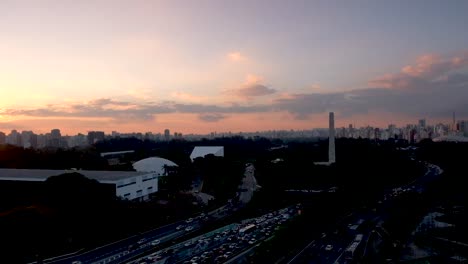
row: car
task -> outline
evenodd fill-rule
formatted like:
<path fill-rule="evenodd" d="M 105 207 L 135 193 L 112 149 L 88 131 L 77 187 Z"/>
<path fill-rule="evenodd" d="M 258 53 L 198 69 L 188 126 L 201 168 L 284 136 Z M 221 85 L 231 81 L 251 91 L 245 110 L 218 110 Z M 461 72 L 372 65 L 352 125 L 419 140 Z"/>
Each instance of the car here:
<path fill-rule="evenodd" d="M 139 240 L 138 243 L 139 244 L 141 244 L 145 242 L 146 240 L 147 239 L 143 238 Z"/>
<path fill-rule="evenodd" d="M 155 253 L 151 254 L 151 255 L 147 257 L 147 260 L 153 261 L 157 261 L 162 259 L 162 256 L 159 255 Z"/>
<path fill-rule="evenodd" d="M 128 251 L 130 251 L 135 249 L 138 247 L 134 244 L 128 246 Z"/>
<path fill-rule="evenodd" d="M 172 248 L 170 248 L 166 250 L 161 254 L 164 256 L 168 256 L 173 254 L 176 250 Z"/>
<path fill-rule="evenodd" d="M 333 249 L 333 245 L 329 244 L 325 247 L 326 252 L 327 251 L 329 251 Z"/>
<path fill-rule="evenodd" d="M 193 230 L 193 226 L 187 226 L 189 227 L 185 228 L 185 232 L 186 230 L 188 232 Z"/>
<path fill-rule="evenodd" d="M 225 259 L 225 257 L 223 256 L 219 256 L 215 258 L 214 262 L 217 263 L 222 263 Z"/>
<path fill-rule="evenodd" d="M 193 222 L 193 218 L 190 218 L 188 219 L 184 222 L 189 223 Z"/>
<path fill-rule="evenodd" d="M 200 258 L 201 257 L 195 256 L 190 260 L 192 263 L 198 261 Z"/>
<path fill-rule="evenodd" d="M 230 249 L 234 249 L 237 245 L 237 243 L 233 243 L 230 245 L 229 246 Z"/>
<path fill-rule="evenodd" d="M 180 225 L 176 227 L 176 230 L 180 230 L 184 228 L 186 226 L 182 225 Z"/>
<path fill-rule="evenodd" d="M 256 239 L 252 238 L 248 243 L 252 245 L 252 244 L 256 243 Z"/>
<path fill-rule="evenodd" d="M 152 246 L 156 246 L 156 245 L 160 244 L 160 240 L 156 239 L 157 240 L 153 240 L 151 243 Z"/>
<path fill-rule="evenodd" d="M 191 243 L 193 242 L 189 241 L 185 243 L 184 246 L 187 247 L 191 246 L 193 244 Z"/>

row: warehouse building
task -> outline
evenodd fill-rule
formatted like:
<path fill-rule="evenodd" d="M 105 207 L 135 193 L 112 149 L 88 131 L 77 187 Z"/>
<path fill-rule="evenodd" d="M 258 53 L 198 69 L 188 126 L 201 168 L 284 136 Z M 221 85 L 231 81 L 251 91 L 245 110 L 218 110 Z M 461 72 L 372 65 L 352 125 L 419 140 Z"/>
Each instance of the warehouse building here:
<path fill-rule="evenodd" d="M 10 190 L 12 195 L 23 190 L 27 190 L 38 189 L 50 176 L 56 176 L 68 173 L 78 173 L 90 179 L 96 180 L 117 196 L 130 200 L 139 199 L 147 199 L 149 195 L 158 191 L 158 173 L 152 172 L 122 171 L 101 171 L 79 170 L 50 170 L 28 169 L 0 169 L 0 186 L 3 190 L 4 194 Z"/>

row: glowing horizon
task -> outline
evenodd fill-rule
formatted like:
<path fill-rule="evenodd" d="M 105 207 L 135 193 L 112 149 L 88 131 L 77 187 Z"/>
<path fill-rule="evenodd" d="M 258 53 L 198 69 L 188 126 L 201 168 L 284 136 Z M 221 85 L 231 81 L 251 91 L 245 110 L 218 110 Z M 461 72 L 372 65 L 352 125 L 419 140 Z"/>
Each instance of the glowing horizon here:
<path fill-rule="evenodd" d="M 468 35 L 464 34 L 464 27 L 468 22 L 468 3 L 443 3 L 436 1 L 378 1 L 340 4 L 327 1 L 240 1 L 232 2 L 206 1 L 199 2 L 175 1 L 48 1 L 37 2 L 3 1 L 0 5 L 0 92 L 0 131 L 27 130 L 44 133 L 58 127 L 65 134 L 84 133 L 91 130 L 129 132 L 161 132 L 165 129 L 185 133 L 206 134 L 212 132 L 246 132 L 289 129 L 301 130 L 327 126 L 327 112 L 335 111 L 337 128 L 350 123 L 383 127 L 390 123 L 402 125 L 426 118 L 429 123 L 450 122 L 453 111 L 459 119 L 468 119 Z"/>

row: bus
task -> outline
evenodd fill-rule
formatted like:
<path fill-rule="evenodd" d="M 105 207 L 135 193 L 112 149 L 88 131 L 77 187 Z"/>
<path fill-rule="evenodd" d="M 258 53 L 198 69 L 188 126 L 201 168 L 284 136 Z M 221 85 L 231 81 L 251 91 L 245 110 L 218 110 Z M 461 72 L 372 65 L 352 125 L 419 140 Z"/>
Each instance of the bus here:
<path fill-rule="evenodd" d="M 256 226 L 255 224 L 250 224 L 240 229 L 239 230 L 239 234 L 242 236 L 246 234 L 247 233 L 251 232 Z"/>

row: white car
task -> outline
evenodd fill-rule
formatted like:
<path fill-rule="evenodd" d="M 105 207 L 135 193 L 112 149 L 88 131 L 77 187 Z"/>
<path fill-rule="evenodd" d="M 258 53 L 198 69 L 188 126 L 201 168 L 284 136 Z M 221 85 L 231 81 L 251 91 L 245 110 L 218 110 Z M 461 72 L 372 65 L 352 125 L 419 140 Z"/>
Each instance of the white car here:
<path fill-rule="evenodd" d="M 189 226 L 184 230 L 188 232 L 193 230 L 193 227 L 191 226 Z"/>
<path fill-rule="evenodd" d="M 330 244 L 326 246 L 325 249 L 327 251 L 329 251 L 333 249 L 333 245 L 330 245 Z"/>
<path fill-rule="evenodd" d="M 187 242 L 183 245 L 187 247 L 192 245 L 192 242 L 190 241 Z"/>
<path fill-rule="evenodd" d="M 160 242 L 160 240 L 153 240 L 151 243 L 152 246 L 155 246 L 159 244 Z"/>

